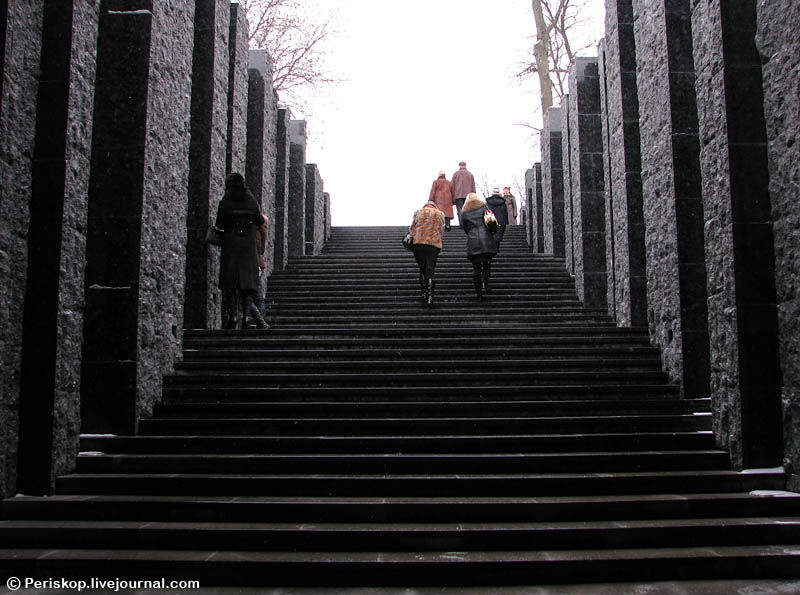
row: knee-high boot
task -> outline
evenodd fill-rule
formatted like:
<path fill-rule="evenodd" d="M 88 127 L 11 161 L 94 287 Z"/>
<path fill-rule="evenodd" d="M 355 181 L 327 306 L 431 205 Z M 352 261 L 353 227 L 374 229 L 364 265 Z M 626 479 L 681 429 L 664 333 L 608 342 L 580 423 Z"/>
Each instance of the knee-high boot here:
<path fill-rule="evenodd" d="M 489 286 L 489 281 L 491 273 L 491 266 L 489 262 L 485 262 L 482 272 L 482 278 L 484 290 L 487 295 L 490 295 L 492 292 Z"/>
<path fill-rule="evenodd" d="M 222 298 L 222 329 L 236 329 L 237 300 L 236 291 L 224 290 Z"/>
<path fill-rule="evenodd" d="M 483 293 L 482 289 L 483 289 L 482 283 L 481 270 L 475 269 L 473 273 L 473 282 L 477 297 L 478 301 L 482 301 L 483 297 Z"/>
<path fill-rule="evenodd" d="M 429 308 L 433 308 L 434 296 L 434 278 L 428 278 L 427 304 Z"/>
<path fill-rule="evenodd" d="M 420 296 L 423 302 L 427 302 L 428 292 L 427 283 L 427 279 L 424 273 L 420 270 L 419 276 L 419 280 L 421 292 Z"/>

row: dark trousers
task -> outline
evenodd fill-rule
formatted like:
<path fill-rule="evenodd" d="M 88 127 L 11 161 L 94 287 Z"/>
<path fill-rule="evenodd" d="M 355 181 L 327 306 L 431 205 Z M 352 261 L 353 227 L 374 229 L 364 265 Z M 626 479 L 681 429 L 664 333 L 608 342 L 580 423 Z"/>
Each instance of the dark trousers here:
<path fill-rule="evenodd" d="M 456 198 L 454 202 L 455 206 L 456 206 L 459 223 L 460 226 L 461 224 L 461 215 L 463 206 L 465 201 L 465 197 L 463 198 Z"/>
<path fill-rule="evenodd" d="M 494 255 L 492 254 L 481 254 L 468 257 L 472 264 L 473 268 L 473 280 L 477 291 L 481 286 L 488 290 L 488 284 L 491 273 L 491 261 Z"/>
<path fill-rule="evenodd" d="M 426 279 L 433 279 L 434 277 L 436 263 L 441 249 L 432 245 L 424 244 L 413 244 L 413 253 L 418 264 L 420 272 Z"/>

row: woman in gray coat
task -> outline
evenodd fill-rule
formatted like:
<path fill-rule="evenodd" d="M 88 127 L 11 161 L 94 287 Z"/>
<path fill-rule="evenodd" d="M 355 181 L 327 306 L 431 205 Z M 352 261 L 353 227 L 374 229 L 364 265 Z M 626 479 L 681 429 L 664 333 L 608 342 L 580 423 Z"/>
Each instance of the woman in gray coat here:
<path fill-rule="evenodd" d="M 461 225 L 467 236 L 467 256 L 473 267 L 473 281 L 477 297 L 480 302 L 483 298 L 483 293 L 490 294 L 489 281 L 491 273 L 491 261 L 497 252 L 497 246 L 493 236 L 488 230 L 484 221 L 484 216 L 486 212 L 486 204 L 474 193 L 469 193 L 466 198 L 462 211 Z"/>
<path fill-rule="evenodd" d="M 223 329 L 235 329 L 237 303 L 241 301 L 242 311 L 241 328 L 247 328 L 247 315 L 253 318 L 258 328 L 269 328 L 254 303 L 258 280 L 258 255 L 254 227 L 260 226 L 264 220 L 258 204 L 245 186 L 243 177 L 237 173 L 231 173 L 225 180 L 225 194 L 219 205 L 215 225 L 224 232 L 220 262 L 219 286 L 226 294 L 223 299 Z"/>

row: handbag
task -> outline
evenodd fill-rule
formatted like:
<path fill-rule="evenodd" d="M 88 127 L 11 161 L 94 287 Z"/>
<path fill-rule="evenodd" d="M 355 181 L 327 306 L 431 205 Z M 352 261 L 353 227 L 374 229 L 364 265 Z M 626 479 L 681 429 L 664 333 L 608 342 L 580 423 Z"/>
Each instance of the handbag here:
<path fill-rule="evenodd" d="M 413 237 L 410 231 L 403 237 L 402 242 L 402 244 L 404 248 L 408 250 L 412 250 L 413 246 Z"/>
<path fill-rule="evenodd" d="M 484 222 L 489 232 L 493 234 L 497 232 L 499 228 L 498 222 L 494 214 L 491 210 L 487 208 L 484 215 Z"/>
<path fill-rule="evenodd" d="M 205 242 L 211 245 L 222 246 L 223 240 L 223 236 L 224 232 L 212 224 L 208 226 L 208 228 L 205 237 Z"/>

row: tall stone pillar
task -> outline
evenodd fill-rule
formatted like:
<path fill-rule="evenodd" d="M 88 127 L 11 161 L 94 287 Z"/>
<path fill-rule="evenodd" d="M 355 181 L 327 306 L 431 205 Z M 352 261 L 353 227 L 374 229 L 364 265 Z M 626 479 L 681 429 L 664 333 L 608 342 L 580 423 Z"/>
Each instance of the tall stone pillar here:
<path fill-rule="evenodd" d="M 646 253 L 648 320 L 651 337 L 661 349 L 665 367 L 672 379 L 680 382 L 686 397 L 704 397 L 709 395 L 709 344 L 707 320 L 706 267 L 703 240 L 703 207 L 700 175 L 698 126 L 689 0 L 633 0 L 635 44 L 637 51 L 637 84 L 639 101 Z"/>
<path fill-rule="evenodd" d="M 769 194 L 773 225 L 779 349 L 782 373 L 782 397 L 785 409 L 784 418 L 785 459 L 789 476 L 789 490 L 800 491 L 800 257 L 800 206 L 798 184 L 800 177 L 800 145 L 797 141 L 800 131 L 797 115 L 800 111 L 800 72 L 797 67 L 797 57 L 800 53 L 800 40 L 796 25 L 800 20 L 800 4 L 793 0 L 773 0 L 756 4 L 756 40 L 763 64 L 762 72 L 769 178 Z M 730 70 L 743 76 L 742 84 L 752 84 L 753 65 L 751 61 Z M 751 28 L 750 11 L 753 4 L 745 2 L 743 7 L 747 12 L 746 28 Z M 739 127 L 744 127 L 748 120 L 739 120 L 741 112 L 735 111 Z M 747 52 L 738 51 L 733 54 L 752 58 L 749 47 Z M 729 43 L 736 42 L 727 36 Z M 743 152 L 745 147 L 736 147 Z"/>
<path fill-rule="evenodd" d="M 563 199 L 564 243 L 564 254 L 567 271 L 571 274 L 575 275 L 574 238 L 574 228 L 573 199 L 572 195 L 573 187 L 572 175 L 573 175 L 571 150 L 570 146 L 571 138 L 571 127 L 574 123 L 570 116 L 571 107 L 568 94 L 563 97 L 563 103 L 561 107 L 561 115 L 563 128 L 561 138 L 561 153 L 563 176 Z"/>
<path fill-rule="evenodd" d="M 641 165 L 638 92 L 636 77 L 636 50 L 634 36 L 633 12 L 631 0 L 606 0 L 606 32 L 601 59 L 601 97 L 603 113 L 603 140 L 606 159 L 606 233 L 609 310 L 619 325 L 642 327 L 647 326 L 647 294 Z"/>
<path fill-rule="evenodd" d="M 331 232 L 331 203 L 330 194 L 326 192 L 323 193 L 324 199 L 324 241 L 330 240 Z"/>
<path fill-rule="evenodd" d="M 272 87 L 272 70 L 270 58 L 265 50 L 250 50 L 247 140 L 245 177 L 249 188 L 269 221 L 267 228 L 267 239 L 264 257 L 266 266 L 261 281 L 265 284 L 267 276 L 274 270 L 275 224 L 275 188 L 277 105 L 276 96 Z"/>
<path fill-rule="evenodd" d="M 290 145 L 289 168 L 288 220 L 288 256 L 301 256 L 305 254 L 306 206 L 306 173 L 305 169 L 306 163 L 305 157 L 306 151 L 306 122 L 302 120 L 291 120 L 289 131 Z"/>
<path fill-rule="evenodd" d="M 535 252 L 540 254 L 544 253 L 544 227 L 543 206 L 544 202 L 543 195 L 543 186 L 542 163 L 534 163 L 534 176 L 535 180 L 533 196 L 534 200 L 529 211 L 530 215 L 530 224 L 534 241 L 532 245 Z"/>
<path fill-rule="evenodd" d="M 276 154 L 275 177 L 275 207 L 274 228 L 275 232 L 274 259 L 274 270 L 281 270 L 286 266 L 288 255 L 288 214 L 290 143 L 289 135 L 290 119 L 289 109 L 282 108 L 277 110 L 276 127 Z"/>
<path fill-rule="evenodd" d="M 131 0 L 120 5 L 125 10 L 114 10 L 115 3 L 106 1 L 100 14 L 91 167 L 88 196 L 87 256 L 85 274 L 86 298 L 81 377 L 81 431 L 92 433 L 133 433 L 139 416 L 148 415 L 162 392 L 162 375 L 169 372 L 180 351 L 185 261 L 189 143 L 194 3 L 173 3 Z"/>
<path fill-rule="evenodd" d="M 323 182 L 316 164 L 306 164 L 306 172 L 305 239 L 305 255 L 319 254 L 324 243 L 325 222 L 323 186 Z"/>
<path fill-rule="evenodd" d="M 191 102 L 189 175 L 186 260 L 186 294 L 184 300 L 184 328 L 214 328 L 219 326 L 221 304 L 217 287 L 219 272 L 219 250 L 205 243 L 205 235 L 208 224 L 216 217 L 216 207 L 223 194 L 226 171 L 229 59 L 230 0 L 197 0 L 195 4 Z"/>
<path fill-rule="evenodd" d="M 43 18 L 40 81 L 37 97 L 28 240 L 28 256 L 23 318 L 19 444 L 19 492 L 40 494 L 51 492 L 55 476 L 73 470 L 80 429 L 80 367 L 84 301 L 84 281 L 82 263 L 85 258 L 86 200 L 89 175 L 92 105 L 98 20 L 98 10 L 95 2 L 84 0 L 70 3 L 45 2 Z"/>
<path fill-rule="evenodd" d="M 550 108 L 544 119 L 544 128 L 541 135 L 542 159 L 542 173 L 544 246 L 545 253 L 561 257 L 565 256 L 564 196 L 564 176 L 562 160 L 562 114 L 560 108 Z"/>
<path fill-rule="evenodd" d="M 572 251 L 573 267 L 578 295 L 587 307 L 605 309 L 607 305 L 607 292 L 605 246 L 605 204 L 603 154 L 598 58 L 576 58 L 570 70 L 568 122 L 571 175 L 571 189 L 570 194 L 572 229 Z"/>
<path fill-rule="evenodd" d="M 521 208 L 521 212 L 525 214 L 522 221 L 526 230 L 526 240 L 531 250 L 535 252 L 535 224 L 532 224 L 532 219 L 533 205 L 535 202 L 535 170 L 531 168 L 525 171 L 524 180 L 525 178 L 525 187 L 524 208 Z"/>
<path fill-rule="evenodd" d="M 0 402 L 4 419 L 0 426 L 0 497 L 16 494 L 20 396 L 20 371 L 22 355 L 23 308 L 25 301 L 28 244 L 27 237 L 30 222 L 31 180 L 35 142 L 35 122 L 42 39 L 44 0 L 10 0 L 1 8 L 8 16 L 4 24 L 5 42 L 2 46 L 2 56 L 0 86 L 0 234 L 0 304 Z"/>
<path fill-rule="evenodd" d="M 233 1 L 230 5 L 228 92 L 228 111 L 226 157 L 226 173 L 238 172 L 244 175 L 245 169 L 245 156 L 247 137 L 247 108 L 249 51 L 248 46 L 249 31 L 245 11 L 241 4 Z"/>
<path fill-rule="evenodd" d="M 711 345 L 711 392 L 713 404 L 715 437 L 730 451 L 736 466 L 776 466 L 782 461 L 781 386 L 771 204 L 770 200 L 766 132 L 764 117 L 761 64 L 755 43 L 757 0 L 699 0 L 693 3 L 692 14 L 695 54 L 705 225 L 705 254 L 708 277 L 708 327 Z"/>

